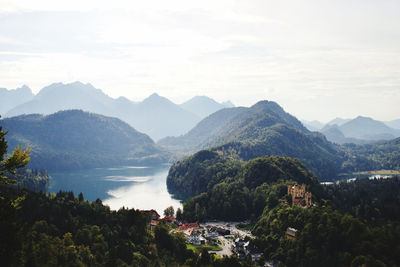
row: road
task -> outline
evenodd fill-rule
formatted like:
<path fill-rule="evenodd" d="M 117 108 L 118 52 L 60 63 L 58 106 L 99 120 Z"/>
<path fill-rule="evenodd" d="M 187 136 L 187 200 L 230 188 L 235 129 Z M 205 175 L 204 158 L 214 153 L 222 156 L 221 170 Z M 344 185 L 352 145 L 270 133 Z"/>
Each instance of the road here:
<path fill-rule="evenodd" d="M 232 235 L 236 237 L 240 237 L 243 238 L 246 236 L 253 238 L 253 237 L 249 231 L 245 231 L 237 229 L 236 226 L 240 222 L 207 222 L 203 224 L 200 225 L 203 227 L 210 226 L 221 227 L 219 228 L 229 229 Z M 231 238 L 227 238 L 223 236 L 219 236 L 218 239 L 221 243 L 222 250 L 220 251 L 211 251 L 209 252 L 214 252 L 218 255 L 222 257 L 225 256 L 230 256 L 233 254 L 232 249 L 234 245 L 234 240 Z"/>

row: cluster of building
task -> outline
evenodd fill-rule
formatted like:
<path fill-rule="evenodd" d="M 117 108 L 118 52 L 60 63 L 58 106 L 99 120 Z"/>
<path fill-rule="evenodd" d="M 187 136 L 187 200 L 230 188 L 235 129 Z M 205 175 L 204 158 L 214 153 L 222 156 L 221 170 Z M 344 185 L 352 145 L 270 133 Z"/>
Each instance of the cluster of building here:
<path fill-rule="evenodd" d="M 262 255 L 262 253 L 248 240 L 241 238 L 236 238 L 234 242 L 233 252 L 239 257 L 239 259 L 251 258 L 253 262 L 254 261 L 258 261 Z"/>
<path fill-rule="evenodd" d="M 288 195 L 291 195 L 292 199 L 292 205 L 300 207 L 303 207 L 308 208 L 312 206 L 312 196 L 311 192 L 306 191 L 306 187 L 303 183 L 303 185 L 294 184 L 296 185 L 288 185 Z"/>
<path fill-rule="evenodd" d="M 186 238 L 188 243 L 196 245 L 202 245 L 206 244 L 206 240 L 202 235 L 202 229 L 196 222 L 194 223 L 189 223 L 179 226 L 178 231 L 184 232 L 183 233 Z"/>
<path fill-rule="evenodd" d="M 166 216 L 160 220 L 160 215 L 154 210 L 145 210 L 144 212 L 149 213 L 151 217 L 150 229 L 154 230 L 157 225 L 162 221 L 174 223 L 179 227 L 175 231 L 182 232 L 186 238 L 187 242 L 194 245 L 214 245 L 216 244 L 228 246 L 228 248 L 223 255 L 229 256 L 235 254 L 241 259 L 250 258 L 254 261 L 257 261 L 263 254 L 246 238 L 238 233 L 240 231 L 232 231 L 233 228 L 228 223 L 211 223 L 200 225 L 196 222 L 183 224 L 171 216 Z M 288 193 L 291 197 L 292 205 L 304 208 L 309 208 L 313 205 L 312 200 L 312 194 L 306 190 L 306 186 L 297 184 L 293 185 L 288 185 Z M 286 239 L 295 239 L 298 233 L 298 230 L 292 227 L 288 227 L 286 231 Z M 266 266 L 277 266 L 278 262 L 275 261 L 266 263 Z M 287 203 L 283 198 L 281 201 Z"/>
<path fill-rule="evenodd" d="M 161 222 L 163 221 L 165 222 L 174 223 L 178 225 L 179 225 L 179 222 L 172 216 L 166 216 L 161 219 L 159 218 L 161 217 L 156 210 L 152 209 L 150 210 L 141 210 L 141 212 L 148 214 L 150 214 L 149 215 L 151 219 L 149 226 L 150 230 L 154 230 L 157 225 Z"/>

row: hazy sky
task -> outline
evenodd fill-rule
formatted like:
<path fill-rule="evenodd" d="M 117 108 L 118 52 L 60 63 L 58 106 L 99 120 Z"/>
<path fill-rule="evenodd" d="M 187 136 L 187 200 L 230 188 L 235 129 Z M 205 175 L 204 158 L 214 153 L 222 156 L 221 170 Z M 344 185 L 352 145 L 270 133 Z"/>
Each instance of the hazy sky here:
<path fill-rule="evenodd" d="M 214 1 L 162 0 L 158 1 L 82 0 L 59 1 L 55 0 L 0 0 L 0 87 L 11 89 L 26 84 L 36 93 L 43 87 L 54 82 L 69 82 L 76 81 L 89 82 L 112 97 L 125 96 L 132 100 L 141 100 L 154 92 L 180 103 L 195 95 L 207 95 L 219 101 L 231 100 L 234 104 L 248 106 L 262 99 L 275 100 L 288 111 L 299 118 L 326 121 L 335 117 L 352 117 L 363 115 L 382 120 L 400 119 L 400 0 L 339 0 L 270 1 L 266 0 Z"/>

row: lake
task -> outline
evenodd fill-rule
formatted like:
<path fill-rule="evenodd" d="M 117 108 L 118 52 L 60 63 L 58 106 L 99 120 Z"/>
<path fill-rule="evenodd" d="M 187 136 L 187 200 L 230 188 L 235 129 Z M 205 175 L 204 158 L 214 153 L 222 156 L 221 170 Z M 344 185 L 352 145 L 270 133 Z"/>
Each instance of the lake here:
<path fill-rule="evenodd" d="M 159 166 L 150 166 L 144 167 L 130 166 L 111 168 L 101 168 L 82 170 L 50 172 L 51 177 L 52 177 L 48 191 L 56 193 L 61 190 L 66 191 L 72 191 L 77 195 L 82 192 L 86 200 L 93 201 L 99 198 L 112 209 L 117 210 L 122 207 L 141 209 L 156 209 L 161 216 L 165 208 L 172 205 L 175 209 L 182 206 L 181 202 L 173 197 L 167 190 L 166 179 L 168 172 L 170 166 L 164 165 Z"/>

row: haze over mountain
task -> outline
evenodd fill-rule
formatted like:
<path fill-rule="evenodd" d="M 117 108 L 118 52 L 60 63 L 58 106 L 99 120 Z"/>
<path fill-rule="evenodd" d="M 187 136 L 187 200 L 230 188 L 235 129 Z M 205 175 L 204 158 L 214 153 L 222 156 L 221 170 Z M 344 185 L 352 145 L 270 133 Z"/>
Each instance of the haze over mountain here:
<path fill-rule="evenodd" d="M 90 84 L 84 84 L 80 82 L 76 82 L 68 84 L 55 83 L 43 88 L 32 100 L 17 106 L 10 110 L 6 115 L 7 117 L 11 117 L 24 114 L 42 114 L 46 115 L 54 113 L 61 110 L 78 109 L 106 115 L 111 115 L 113 112 L 113 106 L 114 100 L 105 94 L 100 90 L 95 88 Z"/>
<path fill-rule="evenodd" d="M 204 116 L 226 106 L 206 97 L 196 97 L 183 104 L 186 109 L 157 94 L 153 94 L 141 102 L 133 102 L 124 97 L 114 99 L 105 94 L 99 89 L 97 89 L 90 84 L 84 84 L 80 82 L 75 82 L 70 84 L 56 83 L 52 84 L 44 88 L 34 97 L 23 103 L 19 103 L 6 113 L 6 117 L 10 117 L 18 115 L 35 113 L 42 114 L 51 114 L 61 110 L 75 109 L 79 109 L 109 116 L 117 117 L 125 121 L 136 129 L 149 135 L 156 140 L 166 136 L 178 136 L 185 133 L 195 126 L 202 118 L 194 113 Z"/>
<path fill-rule="evenodd" d="M 343 132 L 345 136 L 350 137 L 371 140 L 377 140 L 381 139 L 386 140 L 393 139 L 396 137 L 400 136 L 400 131 L 391 128 L 386 125 L 382 122 L 374 120 L 371 118 L 359 116 L 358 117 L 340 126 L 341 131 Z"/>
<path fill-rule="evenodd" d="M 392 128 L 399 129 L 400 129 L 400 119 L 396 119 L 398 120 L 387 121 L 383 122 L 388 126 Z"/>
<path fill-rule="evenodd" d="M 321 122 L 316 120 L 311 121 L 303 120 L 301 121 L 306 128 L 311 131 L 318 131 L 324 127 L 324 123 Z"/>
<path fill-rule="evenodd" d="M 270 155 L 274 155 L 295 157 L 300 159 L 317 174 L 325 177 L 330 176 L 334 176 L 339 167 L 340 158 L 337 152 L 333 145 L 327 141 L 323 135 L 318 133 L 312 133 L 305 128 L 295 117 L 285 112 L 277 103 L 270 101 L 261 101 L 249 108 L 240 107 L 221 110 L 211 115 L 200 122 L 196 127 L 186 134 L 180 137 L 172 138 L 166 138 L 159 141 L 158 144 L 174 150 L 189 151 L 193 152 L 198 150 L 207 148 L 233 154 L 244 160 L 247 160 L 261 156 Z"/>
<path fill-rule="evenodd" d="M 319 131 L 324 134 L 328 140 L 334 143 L 339 144 L 351 143 L 358 144 L 365 144 L 371 142 L 371 140 L 366 140 L 348 137 L 345 136 L 338 125 L 334 124 L 332 125 L 327 125 L 322 129 Z"/>
<path fill-rule="evenodd" d="M 78 169 L 111 166 L 120 166 L 126 164 L 150 164 L 168 162 L 168 153 L 158 147 L 149 136 L 137 131 L 126 123 L 118 119 L 81 111 L 82 110 L 68 110 L 45 116 L 36 114 L 24 115 L 0 120 L 3 130 L 10 130 L 6 136 L 9 146 L 9 151 L 20 145 L 31 148 L 31 159 L 30 166 L 34 168 L 44 168 L 51 170 Z"/>
<path fill-rule="evenodd" d="M 371 118 L 359 116 L 358 117 L 340 125 L 335 124 L 331 125 L 327 124 L 321 131 L 322 133 L 326 135 L 327 139 L 331 141 L 339 144 L 348 143 L 354 143 L 361 144 L 373 141 L 384 140 L 390 140 L 400 136 L 400 130 L 392 128 L 388 126 L 383 122 L 374 120 Z"/>
<path fill-rule="evenodd" d="M 8 90 L 4 88 L 0 88 L 0 115 L 4 116 L 6 112 L 7 112 L 14 107 L 21 104 L 31 100 L 34 96 L 34 95 L 29 87 L 25 85 L 21 87 L 13 90 Z"/>
<path fill-rule="evenodd" d="M 333 125 L 335 124 L 339 126 L 343 125 L 343 124 L 348 122 L 352 119 L 345 119 L 337 117 L 338 118 L 336 118 L 332 120 L 325 124 L 328 125 Z"/>
<path fill-rule="evenodd" d="M 230 102 L 219 103 L 212 99 L 206 96 L 196 96 L 185 102 L 180 105 L 183 109 L 187 110 L 195 114 L 201 118 L 204 118 L 213 113 L 221 109 L 229 107 L 233 107 L 233 104 Z"/>

